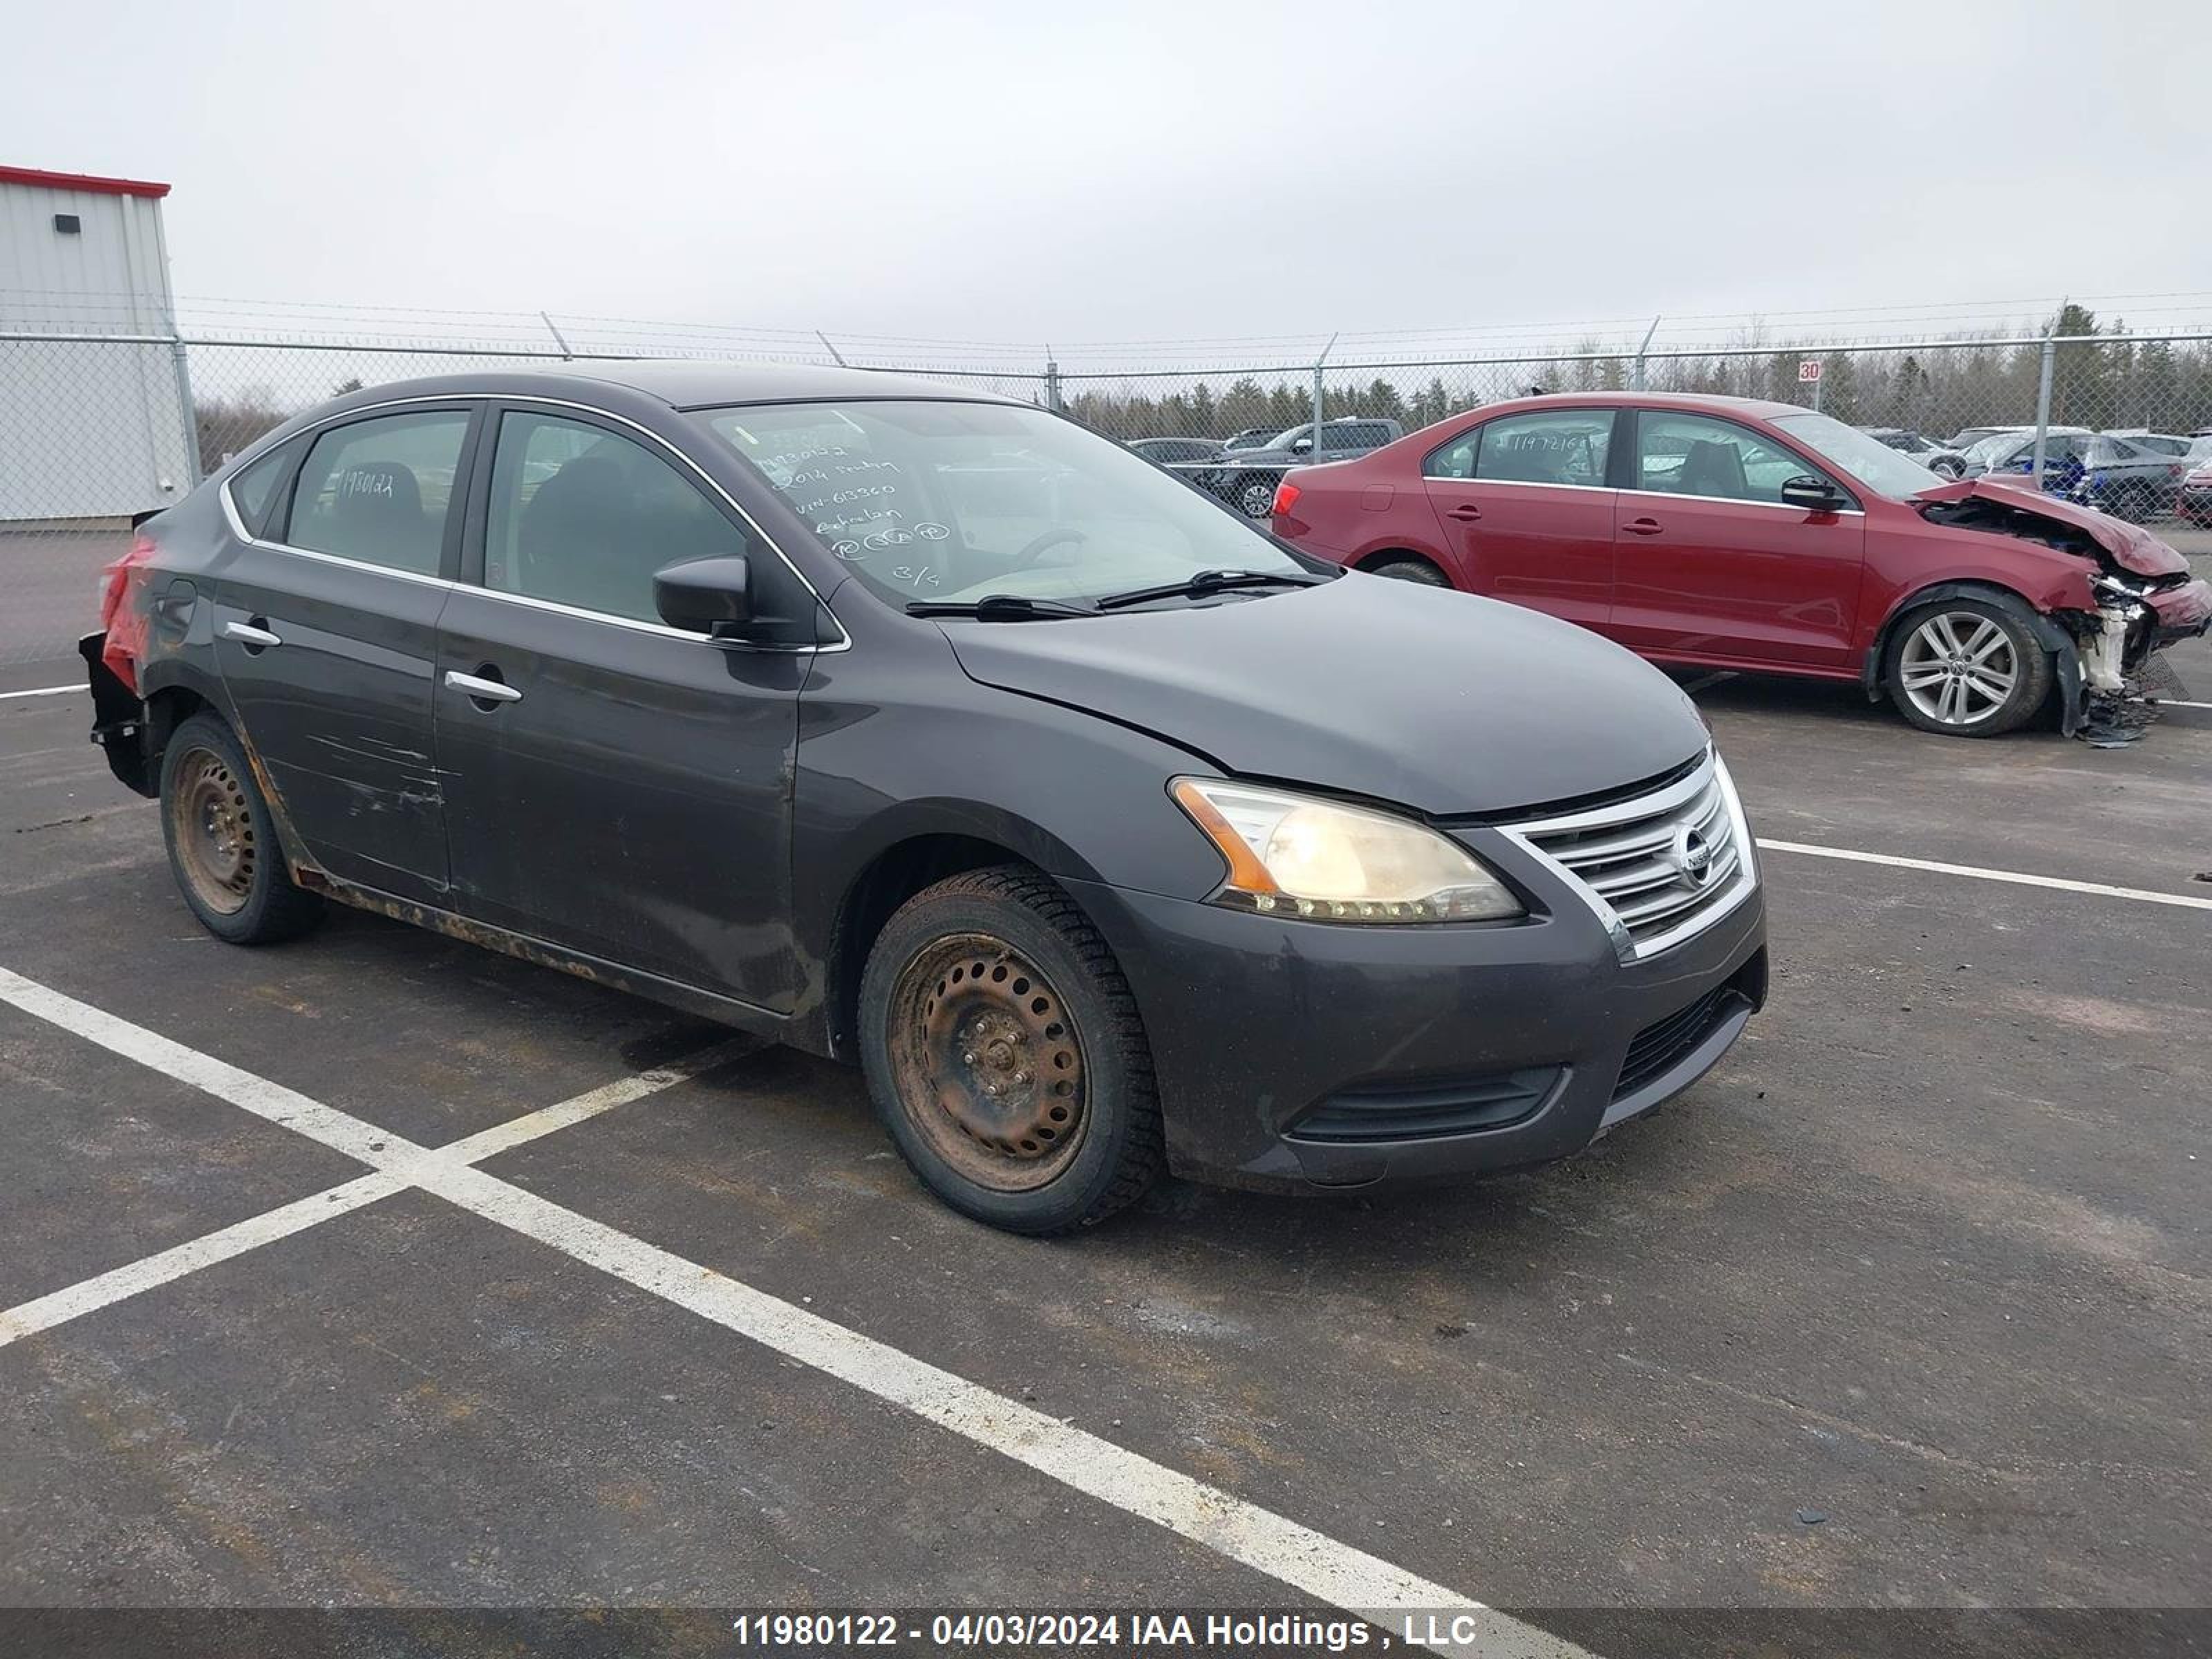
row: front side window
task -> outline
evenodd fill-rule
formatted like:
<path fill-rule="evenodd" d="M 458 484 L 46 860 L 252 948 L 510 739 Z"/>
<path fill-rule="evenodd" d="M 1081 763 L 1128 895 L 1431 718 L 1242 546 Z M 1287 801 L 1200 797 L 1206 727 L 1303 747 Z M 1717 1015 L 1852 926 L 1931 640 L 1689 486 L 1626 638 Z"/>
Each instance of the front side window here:
<path fill-rule="evenodd" d="M 1554 410 L 1503 416 L 1477 427 L 1431 455 L 1424 471 L 1431 477 L 1501 482 L 1601 487 L 1604 483 L 1613 416 L 1608 410 Z"/>
<path fill-rule="evenodd" d="M 669 461 L 640 443 L 598 426 L 558 416 L 509 411 L 501 416 L 487 514 L 483 584 L 492 589 L 637 621 L 658 621 L 652 585 L 654 573 L 672 562 L 748 553 L 750 539 Z"/>
<path fill-rule="evenodd" d="M 435 575 L 441 568 L 445 525 L 470 419 L 466 410 L 438 410 L 374 417 L 329 428 L 315 440 L 299 473 L 285 540 L 292 545 L 416 574 Z"/>
<path fill-rule="evenodd" d="M 1774 417 L 1773 423 L 1832 470 L 1874 492 L 1902 501 L 1947 483 L 1911 453 L 1902 453 L 1827 415 L 1810 411 Z M 1794 475 L 1809 472 L 1802 462 L 1796 462 Z M 1917 451 L 1924 447 L 1915 443 L 1910 447 Z"/>
<path fill-rule="evenodd" d="M 1734 422 L 1701 415 L 1646 410 L 1638 415 L 1637 489 L 1717 499 L 1780 504 L 1782 484 L 1791 477 L 1819 474 L 1808 462 L 1787 449 Z M 1869 452 L 1899 459 L 1884 447 L 1856 434 Z M 1834 423 L 1844 434 L 1852 430 Z"/>
<path fill-rule="evenodd" d="M 1079 602 L 1224 569 L 1303 576 L 1310 570 L 1242 519 L 1118 445 L 1041 410 L 1018 405 L 951 401 L 858 399 L 839 403 L 763 404 L 704 411 L 697 417 L 763 477 L 865 586 L 896 605 L 921 599 L 966 603 L 994 593 Z"/>

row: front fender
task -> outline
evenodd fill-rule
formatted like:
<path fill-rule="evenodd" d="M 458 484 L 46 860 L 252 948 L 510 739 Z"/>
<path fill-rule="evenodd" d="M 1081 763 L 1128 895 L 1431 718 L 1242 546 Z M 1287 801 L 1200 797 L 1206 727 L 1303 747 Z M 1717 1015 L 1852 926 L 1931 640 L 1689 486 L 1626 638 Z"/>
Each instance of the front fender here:
<path fill-rule="evenodd" d="M 1862 665 L 1863 687 L 1870 702 L 1882 696 L 1881 668 L 1896 622 L 1910 611 L 1930 603 L 1953 599 L 1987 599 L 1994 590 L 2027 602 L 2031 608 L 2027 620 L 2039 640 L 2051 654 L 2061 695 L 2062 729 L 2070 738 L 2079 727 L 2086 704 L 2079 655 L 2075 642 L 2059 623 L 2009 584 L 1990 579 L 1942 580 L 1912 591 L 1900 598 L 1884 617 Z M 2095 601 L 2088 594 L 2085 577 L 2081 586 L 2091 608 Z"/>

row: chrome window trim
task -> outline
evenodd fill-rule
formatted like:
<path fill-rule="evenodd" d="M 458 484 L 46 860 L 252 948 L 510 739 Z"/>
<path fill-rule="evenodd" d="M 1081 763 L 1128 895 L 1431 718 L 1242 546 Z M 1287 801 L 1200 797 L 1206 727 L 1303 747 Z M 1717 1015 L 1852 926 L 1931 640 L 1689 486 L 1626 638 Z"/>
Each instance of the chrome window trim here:
<path fill-rule="evenodd" d="M 1796 513 L 1806 516 L 1813 516 L 1811 510 L 1784 502 L 1773 502 L 1599 484 L 1585 484 L 1533 480 L 1510 480 L 1435 477 L 1424 474 L 1424 484 L 1444 483 L 1488 488 L 1564 489 L 1651 497 L 1662 501 L 1710 501 Z M 1838 507 L 1822 516 L 1864 516 L 1863 507 Z"/>
<path fill-rule="evenodd" d="M 1625 493 L 1608 484 L 1592 484 L 1540 480 L 1466 478 L 1423 474 L 1424 483 L 1447 483 L 1488 488 L 1566 489 L 1600 493 Z"/>
<path fill-rule="evenodd" d="M 1710 501 L 1792 513 L 1802 516 L 1865 516 L 1864 509 L 1859 507 L 1838 507 L 1817 514 L 1814 510 L 1786 502 L 1771 502 L 1736 497 L 1723 497 L 1657 490 L 1635 487 L 1625 487 L 1619 494 L 1650 497 L 1663 501 Z"/>
<path fill-rule="evenodd" d="M 285 443 L 329 427 L 380 411 L 428 405 L 530 404 L 577 410 L 631 428 L 677 458 L 736 514 L 748 529 L 784 563 L 836 627 L 839 638 L 829 644 L 777 645 L 717 638 L 653 623 L 491 588 L 482 581 L 473 583 L 422 574 L 260 538 L 248 532 L 230 494 L 232 479 L 276 444 L 267 444 L 239 458 L 216 489 L 224 515 L 236 539 L 253 546 L 439 587 L 483 594 L 493 599 L 637 631 L 697 642 L 721 649 L 739 648 L 766 653 L 833 653 L 851 649 L 851 637 L 814 584 L 752 515 L 688 453 L 634 420 L 586 403 L 533 394 L 477 392 L 420 395 L 368 404 L 331 414 L 278 440 Z"/>

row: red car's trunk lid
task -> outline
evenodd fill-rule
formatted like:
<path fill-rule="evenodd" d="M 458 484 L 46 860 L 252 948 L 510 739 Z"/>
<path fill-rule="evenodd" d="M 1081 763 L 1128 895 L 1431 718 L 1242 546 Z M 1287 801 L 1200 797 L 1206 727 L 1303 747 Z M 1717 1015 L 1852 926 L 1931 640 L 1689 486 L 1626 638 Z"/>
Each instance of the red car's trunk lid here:
<path fill-rule="evenodd" d="M 2140 575 L 2154 577 L 2188 574 L 2191 568 L 2185 557 L 2166 542 L 2132 524 L 2034 489 L 1978 478 L 1959 481 L 1918 493 L 1913 499 L 1924 502 L 1947 502 L 1978 498 L 2075 528 L 2087 535 L 2120 566 Z"/>

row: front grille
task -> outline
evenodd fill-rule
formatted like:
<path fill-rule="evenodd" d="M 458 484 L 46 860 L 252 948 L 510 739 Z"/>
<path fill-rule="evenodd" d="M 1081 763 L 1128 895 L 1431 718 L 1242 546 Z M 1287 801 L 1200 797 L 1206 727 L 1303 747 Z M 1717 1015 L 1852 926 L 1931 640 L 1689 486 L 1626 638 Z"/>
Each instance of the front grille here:
<path fill-rule="evenodd" d="M 1558 866 L 1589 898 L 1629 960 L 1647 957 L 1689 939 L 1735 907 L 1754 879 L 1747 849 L 1749 841 L 1717 757 L 1710 753 L 1691 772 L 1672 783 L 1633 799 L 1512 827 L 1507 832 Z"/>
<path fill-rule="evenodd" d="M 1418 1139 L 1500 1127 L 1532 1115 L 1548 1097 L 1559 1074 L 1559 1067 L 1539 1067 L 1466 1081 L 1348 1091 L 1330 1097 L 1287 1130 L 1292 1139 L 1340 1144 Z"/>
<path fill-rule="evenodd" d="M 1749 1006 L 1749 999 L 1731 983 L 1723 983 L 1711 989 L 1685 1008 L 1643 1029 L 1631 1042 L 1612 1097 L 1616 1101 L 1635 1092 L 1673 1067 L 1696 1048 L 1736 1009 Z"/>

